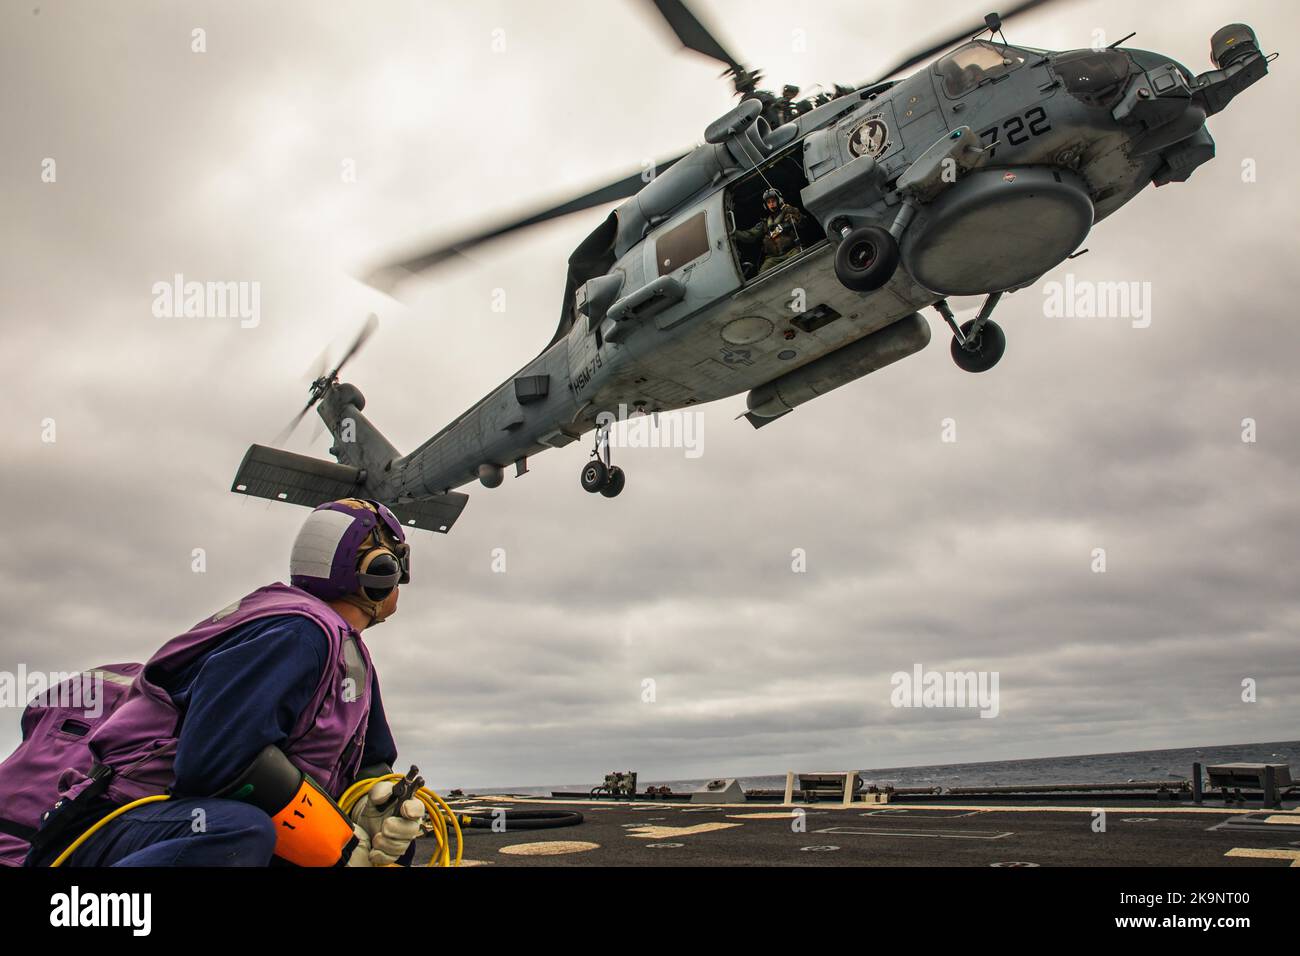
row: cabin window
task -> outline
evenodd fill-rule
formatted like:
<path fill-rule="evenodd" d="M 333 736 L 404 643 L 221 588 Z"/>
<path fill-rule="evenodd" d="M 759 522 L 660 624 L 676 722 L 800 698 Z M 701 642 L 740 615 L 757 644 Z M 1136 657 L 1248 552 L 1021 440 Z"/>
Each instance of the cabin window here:
<path fill-rule="evenodd" d="M 658 262 L 658 272 L 660 276 L 668 275 L 708 253 L 709 249 L 709 242 L 706 224 L 706 213 L 702 211 L 660 235 L 656 241 L 656 254 Z"/>
<path fill-rule="evenodd" d="M 943 80 L 945 93 L 951 98 L 962 96 L 982 83 L 1006 74 L 1016 69 L 1026 61 L 1024 54 L 1012 48 L 983 41 L 974 41 L 954 51 L 938 61 L 937 68 Z"/>

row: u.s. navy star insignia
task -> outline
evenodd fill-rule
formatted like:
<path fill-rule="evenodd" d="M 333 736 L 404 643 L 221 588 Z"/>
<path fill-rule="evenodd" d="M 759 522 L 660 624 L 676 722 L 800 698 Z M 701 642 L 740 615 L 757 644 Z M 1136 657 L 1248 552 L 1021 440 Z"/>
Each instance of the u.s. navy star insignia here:
<path fill-rule="evenodd" d="M 720 351 L 723 361 L 728 364 L 738 364 L 753 365 L 751 349 L 731 348 L 724 347 Z"/>

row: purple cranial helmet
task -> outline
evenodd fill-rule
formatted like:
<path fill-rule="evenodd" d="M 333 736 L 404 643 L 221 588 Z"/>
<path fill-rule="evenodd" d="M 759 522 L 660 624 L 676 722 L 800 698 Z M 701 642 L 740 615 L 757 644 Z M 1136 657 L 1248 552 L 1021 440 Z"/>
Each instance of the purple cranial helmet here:
<path fill-rule="evenodd" d="M 294 542 L 290 558 L 290 584 L 326 601 L 344 599 L 359 606 L 378 621 L 378 607 L 396 586 L 409 582 L 409 551 L 400 522 L 388 508 L 377 501 L 349 498 L 321 504 L 308 516 Z"/>

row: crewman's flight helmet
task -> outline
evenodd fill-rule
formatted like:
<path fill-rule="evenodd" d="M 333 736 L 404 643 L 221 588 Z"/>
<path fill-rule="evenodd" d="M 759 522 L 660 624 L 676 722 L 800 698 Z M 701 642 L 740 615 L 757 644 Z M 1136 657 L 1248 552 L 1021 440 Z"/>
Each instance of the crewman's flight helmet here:
<path fill-rule="evenodd" d="M 294 541 L 290 557 L 290 583 L 325 601 L 343 599 L 355 604 L 378 622 L 379 608 L 396 586 L 409 582 L 409 549 L 400 523 L 392 511 L 381 503 L 366 499 L 348 498 L 319 505 L 307 518 Z"/>
<path fill-rule="evenodd" d="M 779 207 L 783 202 L 783 197 L 780 191 L 774 187 L 770 187 L 763 193 L 762 200 L 765 207 L 771 198 L 776 198 Z"/>

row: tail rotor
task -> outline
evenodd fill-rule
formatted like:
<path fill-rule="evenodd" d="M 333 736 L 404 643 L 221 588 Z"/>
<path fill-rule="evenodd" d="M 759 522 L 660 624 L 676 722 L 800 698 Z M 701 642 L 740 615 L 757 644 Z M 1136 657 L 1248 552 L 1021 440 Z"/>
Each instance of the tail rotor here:
<path fill-rule="evenodd" d="M 344 365 L 358 353 L 361 348 L 376 330 L 378 325 L 377 316 L 372 313 L 367 318 L 365 323 L 336 366 L 330 372 L 323 371 L 328 367 L 327 350 L 322 353 L 314 367 L 316 371 L 310 385 L 310 396 L 306 404 L 297 414 L 281 431 L 272 443 L 273 447 L 280 447 L 288 440 L 306 415 L 338 381 L 339 374 Z"/>

